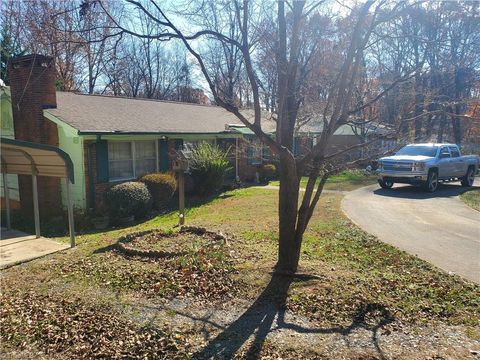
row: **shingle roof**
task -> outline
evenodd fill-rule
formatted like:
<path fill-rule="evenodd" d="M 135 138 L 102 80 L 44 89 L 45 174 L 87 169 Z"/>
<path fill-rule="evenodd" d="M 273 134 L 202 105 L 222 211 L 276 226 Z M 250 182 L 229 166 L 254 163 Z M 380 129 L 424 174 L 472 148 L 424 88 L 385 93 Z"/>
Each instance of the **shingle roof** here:
<path fill-rule="evenodd" d="M 226 131 L 226 124 L 238 124 L 242 123 L 234 115 L 219 107 L 175 102 L 92 95 L 84 95 L 66 92 L 57 92 L 57 108 L 44 110 L 83 133 L 121 132 L 130 133 L 221 133 Z"/>
<path fill-rule="evenodd" d="M 85 95 L 68 92 L 57 92 L 57 108 L 43 110 L 83 133 L 156 133 L 165 134 L 178 133 L 201 134 L 216 134 L 228 132 L 234 132 L 246 135 L 253 134 L 237 117 L 221 107 L 175 102 L 134 98 L 93 95 Z M 297 132 L 301 133 L 322 133 L 323 123 L 313 121 L 302 126 Z M 262 123 L 262 129 L 268 133 L 274 133 L 276 126 L 269 114 L 265 114 Z M 351 125 L 343 125 L 336 131 L 334 135 L 355 135 Z M 248 118 L 253 118 L 253 112 L 247 110 L 242 112 Z M 368 124 L 369 132 L 379 132 L 380 128 L 372 129 L 373 124 Z"/>

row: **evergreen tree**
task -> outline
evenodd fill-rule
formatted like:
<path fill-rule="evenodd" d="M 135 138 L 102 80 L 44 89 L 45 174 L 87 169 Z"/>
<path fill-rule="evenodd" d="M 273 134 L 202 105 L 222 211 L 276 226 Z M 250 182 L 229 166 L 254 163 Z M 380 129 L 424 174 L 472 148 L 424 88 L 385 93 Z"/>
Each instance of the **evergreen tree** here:
<path fill-rule="evenodd" d="M 25 51 L 21 49 L 19 45 L 13 41 L 12 37 L 7 27 L 5 26 L 1 29 L 0 50 L 0 79 L 2 79 L 6 85 L 9 85 L 7 70 L 8 63 L 11 58 L 17 56 L 23 55 Z"/>

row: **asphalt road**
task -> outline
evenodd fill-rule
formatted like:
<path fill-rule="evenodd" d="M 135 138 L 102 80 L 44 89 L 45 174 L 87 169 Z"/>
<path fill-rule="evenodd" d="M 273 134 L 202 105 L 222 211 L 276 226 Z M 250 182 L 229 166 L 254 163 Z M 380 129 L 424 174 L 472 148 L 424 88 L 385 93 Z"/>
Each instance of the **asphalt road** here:
<path fill-rule="evenodd" d="M 455 273 L 467 279 L 480 283 L 480 212 L 470 208 L 457 197 L 463 190 L 459 184 L 454 183 L 441 186 L 436 193 L 432 194 L 424 192 L 419 188 L 406 185 L 395 185 L 391 190 L 382 189 L 377 185 L 368 186 L 347 193 L 342 202 L 342 207 L 347 216 L 355 223 L 367 232 L 376 236 L 382 241 L 397 247 L 430 262 L 445 271 Z"/>

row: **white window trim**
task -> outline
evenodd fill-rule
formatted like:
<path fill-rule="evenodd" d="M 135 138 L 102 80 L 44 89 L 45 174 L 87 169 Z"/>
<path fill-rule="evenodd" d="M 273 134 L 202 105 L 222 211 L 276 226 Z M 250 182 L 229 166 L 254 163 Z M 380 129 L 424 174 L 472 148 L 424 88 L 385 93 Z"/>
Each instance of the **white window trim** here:
<path fill-rule="evenodd" d="M 117 178 L 112 179 L 109 174 L 109 182 L 111 183 L 124 181 L 133 180 L 137 179 L 136 168 L 136 154 L 135 143 L 142 141 L 154 141 L 155 145 L 155 166 L 157 173 L 159 170 L 159 164 L 158 139 L 152 140 L 133 140 L 129 141 L 123 140 L 107 140 L 110 142 L 115 142 L 130 143 L 132 159 L 133 173 L 133 177 Z M 109 157 L 108 162 L 110 166 L 110 161 L 114 162 Z M 118 162 L 122 160 L 117 160 Z"/>

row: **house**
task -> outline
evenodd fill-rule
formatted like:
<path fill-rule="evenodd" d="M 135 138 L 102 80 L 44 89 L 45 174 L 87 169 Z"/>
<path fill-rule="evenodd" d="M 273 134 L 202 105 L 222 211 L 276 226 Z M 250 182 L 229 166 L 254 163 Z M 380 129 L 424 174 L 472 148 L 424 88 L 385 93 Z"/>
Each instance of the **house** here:
<path fill-rule="evenodd" d="M 241 172 L 241 178 L 252 181 L 263 164 L 275 162 L 274 157 L 267 146 L 264 145 L 252 131 L 242 124 L 240 125 L 233 124 L 228 127 L 242 133 L 242 139 L 239 143 L 240 148 L 236 151 L 243 155 L 237 158 Z M 326 154 L 333 154 L 341 151 L 369 141 L 372 136 L 383 136 L 389 134 L 390 130 L 382 124 L 366 121 L 363 125 L 346 124 L 342 125 L 335 131 L 328 144 Z M 320 121 L 312 121 L 302 125 L 296 129 L 293 141 L 293 152 L 295 157 L 301 157 L 315 146 L 323 131 L 323 123 Z M 375 154 L 393 148 L 396 143 L 392 140 L 381 140 L 374 146 L 370 146 L 368 151 Z M 275 122 L 266 117 L 262 123 L 262 128 L 265 132 L 275 136 Z M 347 152 L 350 159 L 364 158 L 366 149 L 358 148 L 355 151 Z"/>
<path fill-rule="evenodd" d="M 2 88 L 2 135 L 25 141 L 56 146 L 69 155 L 73 163 L 75 181 L 71 190 L 74 207 L 80 209 L 94 208 L 102 201 L 105 190 L 115 183 L 135 179 L 148 172 L 165 171 L 171 169 L 171 161 L 177 150 L 191 147 L 201 141 L 209 141 L 225 148 L 231 148 L 232 160 L 235 164 L 235 176 L 241 179 L 252 180 L 260 164 L 274 160 L 258 141 L 252 132 L 233 115 L 220 107 L 155 100 L 80 94 L 56 91 L 55 69 L 52 57 L 33 54 L 14 58 L 9 63 L 10 88 Z M 40 177 L 38 181 L 39 202 L 44 216 L 60 214 L 66 206 L 66 187 L 58 178 Z M 22 212 L 31 213 L 31 178 L 20 174 L 17 178 L 9 180 L 10 186 L 18 188 L 11 191 L 22 204 Z M 296 152 L 300 153 L 303 146 L 312 146 L 315 140 L 311 129 L 306 132 L 299 132 L 296 141 Z M 338 133 L 331 145 L 333 150 L 337 143 L 359 141 L 350 134 Z M 267 121 L 268 130 L 274 137 L 274 125 Z"/>
<path fill-rule="evenodd" d="M 134 179 L 148 172 L 169 170 L 174 150 L 203 141 L 235 145 L 236 139 L 242 136 L 239 132 L 226 128 L 226 124 L 240 124 L 240 120 L 221 107 L 174 102 L 80 94 L 56 91 L 53 58 L 39 55 L 28 55 L 13 59 L 9 65 L 10 88 L 3 89 L 2 110 L 5 104 L 11 103 L 12 115 L 2 118 L 2 127 L 9 128 L 15 139 L 57 146 L 68 154 L 74 163 L 75 183 L 72 187 L 73 206 L 80 209 L 91 208 L 102 201 L 104 191 L 114 183 Z M 66 203 L 66 192 L 63 185 L 55 178 L 39 177 L 38 183 L 40 207 L 53 214 L 61 212 Z M 29 177 L 18 176 L 18 187 L 20 200 L 29 196 L 31 186 Z M 26 200 L 26 206 L 32 202 Z"/>

